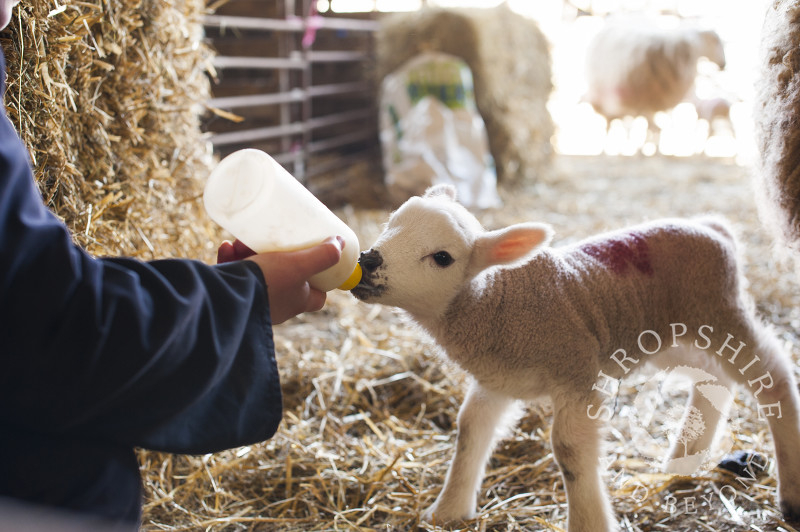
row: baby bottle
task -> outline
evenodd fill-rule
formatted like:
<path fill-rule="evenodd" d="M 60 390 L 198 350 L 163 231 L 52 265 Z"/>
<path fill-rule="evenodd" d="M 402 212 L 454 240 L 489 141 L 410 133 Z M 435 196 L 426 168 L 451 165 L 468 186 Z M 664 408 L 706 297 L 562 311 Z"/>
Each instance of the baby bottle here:
<path fill-rule="evenodd" d="M 318 290 L 329 291 L 335 288 L 350 290 L 360 282 L 361 272 L 358 262 L 360 247 L 355 233 L 269 155 L 257 149 L 243 149 L 226 156 L 211 173 L 204 191 L 204 204 L 210 218 L 256 252 L 292 251 L 311 247 L 332 236 L 340 236 L 346 241 L 340 261 L 332 267 L 311 277 L 308 283 Z"/>

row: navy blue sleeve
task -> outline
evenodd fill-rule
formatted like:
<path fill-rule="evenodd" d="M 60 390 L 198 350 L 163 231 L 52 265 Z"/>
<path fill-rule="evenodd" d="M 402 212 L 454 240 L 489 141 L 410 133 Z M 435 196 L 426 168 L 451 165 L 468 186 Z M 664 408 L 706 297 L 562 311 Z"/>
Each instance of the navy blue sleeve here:
<path fill-rule="evenodd" d="M 73 434 L 122 444 L 172 452 L 205 453 L 265 440 L 274 435 L 281 418 L 282 406 L 265 283 L 259 268 L 249 260 L 214 266 L 191 260 L 140 261 L 132 259 L 95 259 L 73 243 L 65 226 L 44 206 L 32 176 L 27 153 L 3 110 L 0 114 L 0 427 L 14 427 L 42 434 Z M 6 70 L 0 54 L 0 78 Z"/>

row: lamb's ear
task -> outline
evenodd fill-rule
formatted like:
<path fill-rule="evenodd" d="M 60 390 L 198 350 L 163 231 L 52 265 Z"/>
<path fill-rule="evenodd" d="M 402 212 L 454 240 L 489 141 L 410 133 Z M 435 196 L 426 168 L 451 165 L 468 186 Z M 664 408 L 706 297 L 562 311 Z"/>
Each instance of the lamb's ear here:
<path fill-rule="evenodd" d="M 553 230 L 549 225 L 532 223 L 521 223 L 499 230 L 487 232 L 480 236 L 476 241 L 471 260 L 471 267 L 477 272 L 491 266 L 512 264 L 528 257 L 538 248 L 549 243 L 553 234 Z"/>
<path fill-rule="evenodd" d="M 423 196 L 424 198 L 439 196 L 445 196 L 454 201 L 456 200 L 457 196 L 457 192 L 455 187 L 451 185 L 447 184 L 440 184 L 429 187 L 425 192 Z"/>

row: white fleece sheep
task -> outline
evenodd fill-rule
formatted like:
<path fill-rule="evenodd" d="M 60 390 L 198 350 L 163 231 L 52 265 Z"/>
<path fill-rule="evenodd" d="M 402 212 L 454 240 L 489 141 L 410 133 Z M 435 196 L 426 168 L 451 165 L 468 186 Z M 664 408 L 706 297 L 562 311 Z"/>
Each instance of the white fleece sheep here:
<path fill-rule="evenodd" d="M 587 91 L 583 99 L 591 104 L 595 111 L 606 118 L 609 126 L 614 119 L 642 116 L 648 120 L 649 131 L 658 134 L 653 118 L 656 112 L 670 110 L 685 99 L 693 85 L 697 74 L 697 62 L 700 57 L 706 57 L 721 68 L 725 66 L 724 48 L 719 36 L 715 31 L 683 26 L 667 30 L 647 20 L 625 18 L 610 22 L 590 41 L 586 56 L 586 73 Z"/>
<path fill-rule="evenodd" d="M 724 223 L 715 219 L 661 221 L 606 234 L 566 247 L 550 248 L 551 229 L 544 224 L 526 223 L 486 232 L 475 217 L 456 201 L 454 188 L 440 185 L 404 203 L 390 218 L 385 230 L 360 260 L 365 276 L 352 293 L 361 300 L 403 308 L 474 380 L 459 413 L 456 449 L 441 493 L 424 517 L 437 523 L 473 518 L 485 464 L 515 402 L 549 395 L 554 405 L 552 448 L 566 485 L 570 532 L 617 530 L 617 526 L 599 470 L 602 420 L 608 420 L 613 402 L 606 399 L 612 382 L 650 361 L 662 367 L 691 366 L 712 374 L 722 385 L 740 384 L 756 396 L 760 414 L 767 418 L 775 442 L 781 507 L 788 519 L 800 518 L 800 400 L 788 358 L 775 339 L 756 318 L 740 281 L 734 240 Z M 689 406 L 702 412 L 708 428 L 698 440 L 672 448 L 671 457 L 698 452 L 710 443 L 720 415 L 701 394 L 692 393 Z M 658 351 L 674 344 L 693 348 Z"/>
<path fill-rule="evenodd" d="M 756 103 L 754 112 L 755 134 L 760 154 L 760 170 L 756 175 L 760 200 L 760 212 L 766 223 L 785 244 L 796 253 L 800 254 L 800 173 L 797 169 L 800 158 L 800 52 L 800 4 L 795 0 L 778 0 L 768 4 L 762 32 L 761 52 L 762 70 L 757 82 Z"/>

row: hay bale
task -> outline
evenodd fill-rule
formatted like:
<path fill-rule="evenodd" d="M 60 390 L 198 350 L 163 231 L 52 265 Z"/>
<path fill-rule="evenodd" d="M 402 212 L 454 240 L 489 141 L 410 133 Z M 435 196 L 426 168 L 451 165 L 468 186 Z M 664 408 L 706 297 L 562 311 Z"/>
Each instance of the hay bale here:
<path fill-rule="evenodd" d="M 165 256 L 211 257 L 215 228 L 205 216 L 198 198 L 212 161 L 210 146 L 203 139 L 199 125 L 200 104 L 209 98 L 209 83 L 204 73 L 210 52 L 201 44 L 203 0 L 178 0 L 174 2 L 110 0 L 69 1 L 56 2 L 24 2 L 15 9 L 9 28 L 0 36 L 8 67 L 7 113 L 31 153 L 36 181 L 47 204 L 71 229 L 77 242 L 95 255 L 128 255 L 147 259 Z"/>
<path fill-rule="evenodd" d="M 461 57 L 473 72 L 476 103 L 486 125 L 491 152 L 496 162 L 499 182 L 505 184 L 534 179 L 550 164 L 552 153 L 551 137 L 554 132 L 554 126 L 546 105 L 552 89 L 550 46 L 536 23 L 512 12 L 506 4 L 490 9 L 456 9 L 426 8 L 417 12 L 392 14 L 383 19 L 376 39 L 377 55 L 377 75 L 381 79 L 421 52 L 437 51 Z"/>
<path fill-rule="evenodd" d="M 800 2 L 791 0 L 778 0 L 768 7 L 762 31 L 761 56 L 761 74 L 757 83 L 756 109 L 754 113 L 758 146 L 761 155 L 758 182 L 762 218 L 791 249 L 800 252 L 800 174 L 797 169 L 800 162 Z"/>

